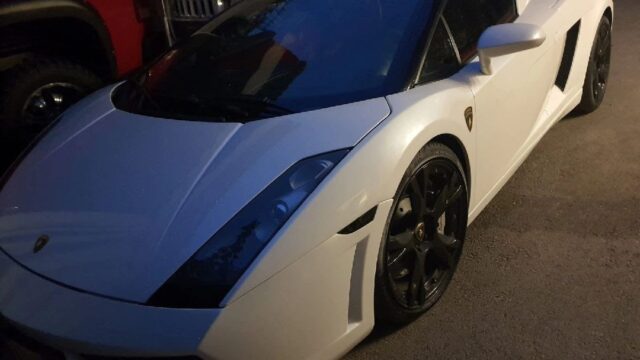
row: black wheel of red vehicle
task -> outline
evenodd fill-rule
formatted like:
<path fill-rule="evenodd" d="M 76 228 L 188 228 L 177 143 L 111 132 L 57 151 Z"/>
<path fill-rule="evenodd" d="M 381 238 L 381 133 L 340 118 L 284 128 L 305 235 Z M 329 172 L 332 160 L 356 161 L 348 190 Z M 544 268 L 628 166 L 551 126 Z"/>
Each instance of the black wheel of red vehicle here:
<path fill-rule="evenodd" d="M 466 231 L 468 210 L 468 189 L 463 167 L 453 151 L 444 145 L 434 143 L 424 147 L 409 166 L 398 189 L 390 216 L 387 221 L 378 263 L 378 271 L 376 279 L 376 318 L 394 323 L 408 323 L 428 310 L 441 298 L 453 276 L 461 254 Z"/>
<path fill-rule="evenodd" d="M 0 90 L 0 117 L 3 127 L 25 127 L 36 130 L 44 127 L 70 106 L 101 85 L 100 79 L 92 72 L 82 66 L 66 60 L 36 59 L 30 59 L 8 71 L 5 82 Z"/>
<path fill-rule="evenodd" d="M 583 89 L 583 94 L 581 102 L 577 108 L 578 112 L 583 113 L 589 113 L 595 111 L 602 104 L 607 89 L 610 69 L 612 45 L 612 29 L 611 22 L 607 17 L 603 17 L 599 25 L 593 45 Z"/>

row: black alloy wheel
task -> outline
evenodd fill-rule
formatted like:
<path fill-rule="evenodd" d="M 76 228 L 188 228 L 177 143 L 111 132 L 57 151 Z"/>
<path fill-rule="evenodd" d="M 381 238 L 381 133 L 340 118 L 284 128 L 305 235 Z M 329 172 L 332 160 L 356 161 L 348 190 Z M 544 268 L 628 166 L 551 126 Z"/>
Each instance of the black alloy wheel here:
<path fill-rule="evenodd" d="M 593 73 L 592 77 L 593 85 L 593 96 L 597 103 L 601 103 L 604 97 L 609 77 L 611 57 L 611 28 L 609 24 L 601 24 L 598 30 L 596 46 L 596 50 L 593 61 L 594 63 L 591 70 Z"/>
<path fill-rule="evenodd" d="M 612 29 L 610 20 L 606 17 L 603 17 L 599 25 L 594 41 L 583 89 L 583 96 L 580 104 L 577 109 L 583 113 L 589 113 L 595 111 L 602 104 L 607 90 L 610 71 L 612 48 Z"/>
<path fill-rule="evenodd" d="M 423 149 L 408 171 L 398 191 L 386 229 L 379 264 L 378 283 L 376 287 L 376 311 L 380 318 L 397 323 L 406 323 L 428 310 L 440 299 L 452 278 L 460 257 L 466 230 L 468 206 L 467 183 L 459 161 L 450 149 L 440 144 L 430 144 Z"/>
<path fill-rule="evenodd" d="M 87 92 L 75 84 L 63 82 L 54 82 L 42 86 L 36 89 L 27 99 L 24 104 L 20 115 L 24 125 L 29 126 L 34 126 L 40 128 L 44 127 L 53 119 L 59 116 L 62 112 L 82 98 Z"/>
<path fill-rule="evenodd" d="M 29 58 L 8 71 L 4 76 L 4 80 L 0 87 L 0 128 L 5 131 L 27 130 L 35 134 L 45 127 L 69 107 L 102 85 L 102 81 L 93 72 L 80 65 L 65 59 Z"/>

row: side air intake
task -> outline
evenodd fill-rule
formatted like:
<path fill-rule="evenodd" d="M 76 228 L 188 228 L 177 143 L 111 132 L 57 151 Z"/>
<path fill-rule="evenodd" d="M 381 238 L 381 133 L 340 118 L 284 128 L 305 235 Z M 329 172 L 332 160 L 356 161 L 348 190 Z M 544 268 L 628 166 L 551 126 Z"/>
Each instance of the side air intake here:
<path fill-rule="evenodd" d="M 555 83 L 555 85 L 563 91 L 565 90 L 571 71 L 574 62 L 574 58 L 577 46 L 578 37 L 580 32 L 581 22 L 582 21 L 578 21 L 567 33 L 564 50 L 563 56 Z"/>

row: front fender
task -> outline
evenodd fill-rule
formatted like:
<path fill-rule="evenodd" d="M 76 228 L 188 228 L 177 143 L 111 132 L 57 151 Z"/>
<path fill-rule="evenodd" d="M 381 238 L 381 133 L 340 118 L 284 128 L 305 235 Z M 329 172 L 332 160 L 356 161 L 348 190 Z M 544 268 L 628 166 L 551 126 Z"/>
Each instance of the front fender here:
<path fill-rule="evenodd" d="M 72 19 L 86 24 L 92 28 L 96 33 L 101 42 L 101 46 L 109 62 L 110 71 L 113 75 L 118 71 L 110 35 L 101 18 L 92 8 L 79 1 L 69 0 L 33 0 L 29 1 L 15 0 L 9 0 L 0 3 L 0 29 L 13 25 L 43 20 L 64 19 Z"/>
<path fill-rule="evenodd" d="M 456 137 L 467 150 L 472 171 L 474 162 L 475 135 L 467 129 L 464 114 L 465 109 L 473 105 L 473 96 L 468 87 L 452 80 L 445 80 L 416 88 L 387 98 L 391 108 L 391 115 L 383 121 L 358 144 L 316 190 L 269 245 L 247 273 L 228 300 L 231 303 L 310 251 L 328 240 L 346 226 L 372 208 L 393 198 L 404 173 L 415 156 L 424 145 L 439 135 L 450 134 Z"/>

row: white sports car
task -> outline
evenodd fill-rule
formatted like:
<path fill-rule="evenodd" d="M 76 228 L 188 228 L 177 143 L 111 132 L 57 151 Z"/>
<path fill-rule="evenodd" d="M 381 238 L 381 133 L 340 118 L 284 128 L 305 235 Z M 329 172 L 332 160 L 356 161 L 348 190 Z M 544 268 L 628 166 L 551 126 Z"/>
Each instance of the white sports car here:
<path fill-rule="evenodd" d="M 595 110 L 603 100 L 609 74 L 613 0 L 246 0 L 218 17 L 128 81 L 99 91 L 64 114 L 6 175 L 0 187 L 0 312 L 11 351 L 35 351 L 45 357 L 176 357 L 230 359 L 323 359 L 343 356 L 372 330 L 375 321 L 409 322 L 438 302 L 451 280 L 463 248 L 466 228 L 501 188 L 548 129 L 575 108 L 582 113 Z"/>

